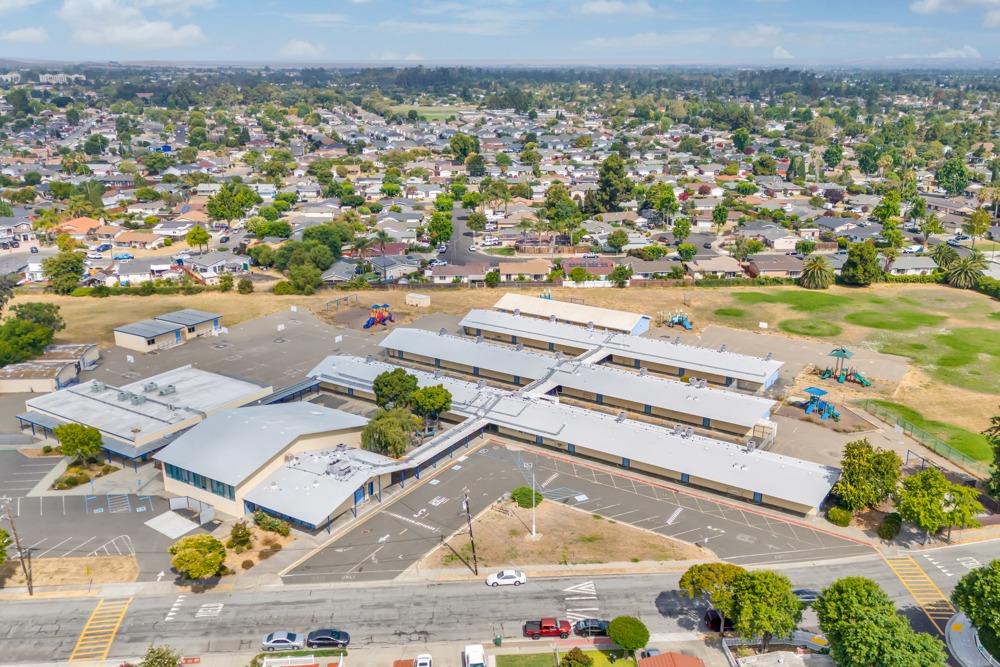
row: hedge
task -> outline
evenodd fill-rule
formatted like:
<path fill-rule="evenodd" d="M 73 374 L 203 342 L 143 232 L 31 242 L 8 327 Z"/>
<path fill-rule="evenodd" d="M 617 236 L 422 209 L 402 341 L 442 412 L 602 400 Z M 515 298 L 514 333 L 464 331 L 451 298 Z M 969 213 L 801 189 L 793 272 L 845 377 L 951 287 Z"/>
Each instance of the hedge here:
<path fill-rule="evenodd" d="M 878 528 L 878 534 L 880 538 L 887 541 L 895 538 L 900 531 L 902 522 L 901 515 L 895 511 L 891 513 L 886 514 Z"/>
<path fill-rule="evenodd" d="M 827 519 L 833 524 L 842 527 L 846 527 L 850 524 L 852 517 L 852 512 L 844 507 L 834 506 L 827 511 Z"/>
<path fill-rule="evenodd" d="M 290 528 L 288 522 L 271 516 L 260 510 L 253 513 L 254 524 L 263 530 L 276 533 L 283 536 L 289 536 Z"/>
<path fill-rule="evenodd" d="M 178 294 L 191 295 L 211 291 L 217 291 L 218 288 L 198 284 L 188 285 L 146 286 L 152 283 L 144 283 L 138 286 L 118 286 L 110 287 L 101 285 L 96 287 L 77 287 L 69 295 L 75 297 L 95 297 L 99 298 L 112 296 L 131 295 L 145 296 L 160 295 L 174 295 Z"/>

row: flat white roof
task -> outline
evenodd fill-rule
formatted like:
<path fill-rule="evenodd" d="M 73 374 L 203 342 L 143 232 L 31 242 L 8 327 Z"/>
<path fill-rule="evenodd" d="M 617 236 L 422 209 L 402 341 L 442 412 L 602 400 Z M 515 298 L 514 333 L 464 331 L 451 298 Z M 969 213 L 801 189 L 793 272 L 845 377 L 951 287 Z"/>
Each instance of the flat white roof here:
<path fill-rule="evenodd" d="M 587 328 L 558 322 L 553 322 L 496 311 L 472 310 L 461 321 L 461 326 L 572 347 L 591 349 L 599 348 L 610 354 L 743 380 L 765 384 L 779 372 L 783 365 L 780 360 L 762 358 L 664 340 Z"/>
<path fill-rule="evenodd" d="M 306 402 L 294 402 L 238 408 L 223 411 L 208 418 L 179 437 L 155 455 L 156 459 L 235 487 L 243 482 L 261 467 L 283 452 L 296 440 L 304 436 L 360 428 L 368 422 L 364 417 Z"/>
<path fill-rule="evenodd" d="M 630 312 L 609 309 L 512 293 L 506 293 L 494 305 L 495 309 L 508 312 L 520 311 L 521 314 L 539 318 L 547 318 L 554 317 L 558 320 L 586 325 L 591 322 L 594 327 L 630 332 L 643 320 L 650 320 L 648 316 Z"/>
<path fill-rule="evenodd" d="M 246 381 L 199 369 L 187 365 L 138 381 L 118 387 L 92 380 L 61 390 L 26 400 L 27 410 L 46 413 L 66 422 L 76 422 L 94 427 L 111 436 L 130 443 L 172 429 L 168 428 L 193 417 L 204 417 L 225 406 L 241 400 L 249 402 L 263 396 L 268 388 Z M 174 391 L 163 394 L 159 392 L 172 385 Z M 133 402 L 132 396 L 140 397 L 138 402 Z"/>
<path fill-rule="evenodd" d="M 808 507 L 816 507 L 829 493 L 840 472 L 835 468 L 760 450 L 750 451 L 743 446 L 699 435 L 684 436 L 670 429 L 578 408 L 520 392 L 512 392 L 422 371 L 407 369 L 417 380 L 419 386 L 443 384 L 453 395 L 452 411 L 471 418 L 480 418 L 497 425 L 642 463 L 659 468 L 681 472 L 710 481 Z M 310 371 L 310 376 L 339 386 L 352 387 L 370 392 L 375 376 L 399 366 L 358 357 L 330 356 Z"/>
<path fill-rule="evenodd" d="M 396 328 L 379 343 L 384 349 L 395 350 L 521 377 L 532 381 L 545 377 L 550 384 L 617 398 L 674 411 L 752 428 L 759 421 L 768 419 L 775 402 L 764 398 L 711 387 L 697 388 L 687 384 L 653 375 L 645 375 L 609 366 L 590 364 L 542 353 L 460 337 L 415 329 Z"/>

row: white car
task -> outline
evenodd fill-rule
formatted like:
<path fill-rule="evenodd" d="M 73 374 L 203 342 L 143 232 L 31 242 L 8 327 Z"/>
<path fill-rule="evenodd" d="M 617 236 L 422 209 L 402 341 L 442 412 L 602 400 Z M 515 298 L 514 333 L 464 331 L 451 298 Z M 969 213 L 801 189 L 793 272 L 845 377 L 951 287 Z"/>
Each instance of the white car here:
<path fill-rule="evenodd" d="M 497 587 L 503 585 L 510 585 L 517 586 L 526 583 L 526 576 L 523 572 L 515 570 L 503 570 L 487 577 L 486 584 L 493 587 Z"/>
<path fill-rule="evenodd" d="M 463 667 L 486 667 L 486 655 L 483 645 L 466 645 L 463 651 Z"/>
<path fill-rule="evenodd" d="M 434 267 L 445 266 L 449 263 L 447 261 L 438 259 L 433 259 L 427 263 L 429 267 Z"/>
<path fill-rule="evenodd" d="M 415 667 L 432 667 L 432 656 L 428 654 L 421 654 L 416 657 L 415 663 Z"/>

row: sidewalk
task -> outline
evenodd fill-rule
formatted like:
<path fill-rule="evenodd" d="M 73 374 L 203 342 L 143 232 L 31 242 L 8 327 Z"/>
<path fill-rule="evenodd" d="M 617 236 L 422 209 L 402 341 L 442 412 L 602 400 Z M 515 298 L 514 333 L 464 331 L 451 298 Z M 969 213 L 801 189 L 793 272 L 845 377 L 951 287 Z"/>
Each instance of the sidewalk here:
<path fill-rule="evenodd" d="M 955 660 L 963 667 L 1000 667 L 1000 662 L 995 660 L 979 645 L 977 635 L 974 627 L 964 613 L 960 612 L 949 620 L 945 637 L 948 648 Z"/>

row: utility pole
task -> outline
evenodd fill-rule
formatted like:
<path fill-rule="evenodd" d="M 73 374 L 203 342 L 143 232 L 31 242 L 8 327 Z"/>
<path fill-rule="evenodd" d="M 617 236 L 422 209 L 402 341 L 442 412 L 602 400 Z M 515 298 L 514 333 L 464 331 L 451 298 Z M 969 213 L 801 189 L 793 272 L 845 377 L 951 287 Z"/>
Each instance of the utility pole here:
<path fill-rule="evenodd" d="M 535 509 L 536 505 L 535 488 L 535 475 L 534 468 L 532 468 L 532 528 L 531 530 L 532 538 L 536 538 L 536 530 Z"/>
<path fill-rule="evenodd" d="M 466 514 L 468 529 L 472 550 L 473 564 L 474 574 L 478 575 L 478 564 L 471 518 L 471 512 L 468 492 L 466 489 L 464 499 L 464 507 Z"/>
<path fill-rule="evenodd" d="M 33 585 L 30 568 L 26 562 L 25 553 L 21 546 L 14 519 L 10 509 L 12 498 L 3 495 L 0 499 L 0 505 L 2 505 L 5 511 L 7 521 L 9 522 L 23 573 L 25 578 L 29 594 L 29 596 L 33 595 Z"/>

